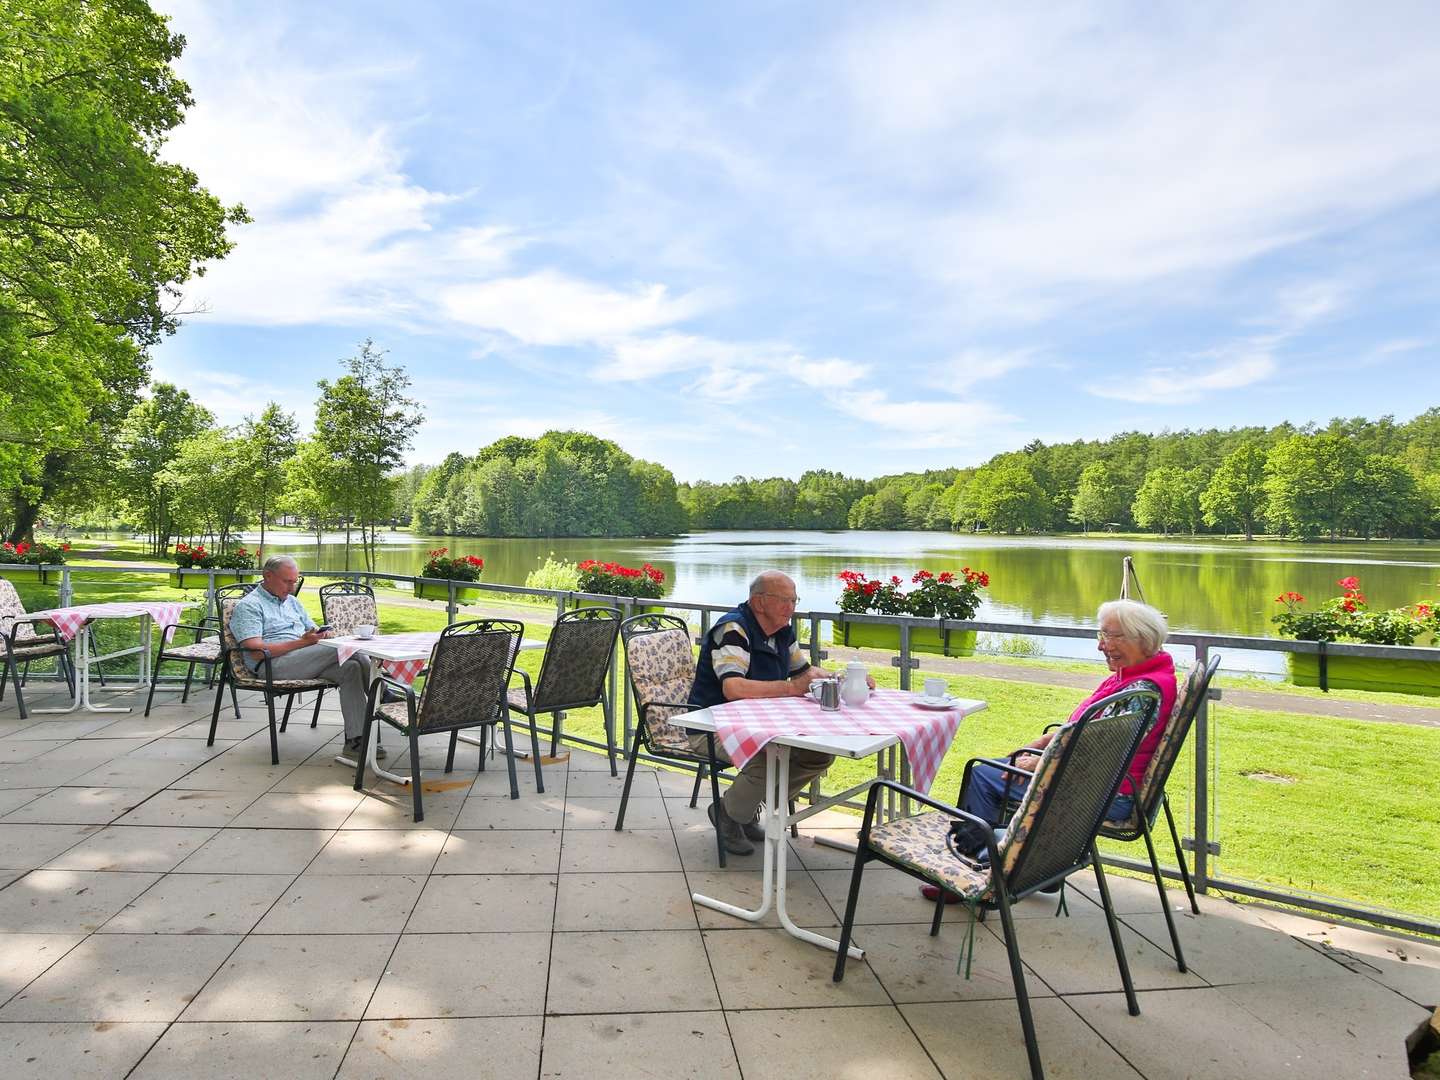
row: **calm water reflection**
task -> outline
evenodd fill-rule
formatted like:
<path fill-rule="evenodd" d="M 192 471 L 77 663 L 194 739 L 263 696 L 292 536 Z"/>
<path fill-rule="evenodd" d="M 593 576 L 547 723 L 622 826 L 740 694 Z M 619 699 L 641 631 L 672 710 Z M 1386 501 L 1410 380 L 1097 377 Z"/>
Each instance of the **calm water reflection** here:
<path fill-rule="evenodd" d="M 1337 578 L 1356 574 L 1373 606 L 1391 607 L 1440 597 L 1440 546 L 1281 544 L 1210 540 L 1144 541 L 1103 539 L 982 537 L 926 532 L 702 532 L 674 539 L 552 540 L 418 537 L 402 532 L 384 534 L 379 570 L 400 574 L 417 573 L 430 547 L 448 546 L 453 553 L 476 554 L 487 560 L 483 580 L 517 585 L 549 555 L 572 561 L 593 557 L 635 565 L 648 561 L 666 572 L 671 597 L 724 604 L 743 598 L 747 581 L 762 569 L 780 568 L 797 580 L 802 608 L 832 609 L 841 589 L 835 575 L 848 567 L 872 576 L 909 575 L 920 566 L 937 571 L 968 565 L 988 571 L 992 582 L 981 616 L 1041 622 L 1089 623 L 1097 604 L 1118 594 L 1122 555 L 1132 554 L 1147 598 L 1167 611 L 1176 629 L 1268 636 L 1275 595 L 1290 589 L 1316 600 L 1335 595 Z M 272 552 L 282 543 L 308 566 L 343 567 L 343 544 L 316 544 L 305 534 L 282 534 L 271 539 Z"/>

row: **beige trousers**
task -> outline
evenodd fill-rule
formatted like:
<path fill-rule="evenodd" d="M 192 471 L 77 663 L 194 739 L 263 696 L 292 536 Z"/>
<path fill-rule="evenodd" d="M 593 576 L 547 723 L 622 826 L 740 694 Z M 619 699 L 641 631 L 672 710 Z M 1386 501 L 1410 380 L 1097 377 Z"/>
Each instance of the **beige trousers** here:
<path fill-rule="evenodd" d="M 730 786 L 721 795 L 726 814 L 733 820 L 743 823 L 753 821 L 765 795 L 767 755 L 763 750 L 751 758 L 743 769 L 738 772 Z M 792 799 L 815 778 L 823 774 L 834 760 L 833 756 L 810 750 L 791 748 L 789 752 L 789 786 L 788 797 Z M 706 735 L 692 733 L 689 737 L 690 748 L 702 758 L 707 754 Z M 725 762 L 729 761 L 722 746 L 716 741 L 716 758 Z"/>

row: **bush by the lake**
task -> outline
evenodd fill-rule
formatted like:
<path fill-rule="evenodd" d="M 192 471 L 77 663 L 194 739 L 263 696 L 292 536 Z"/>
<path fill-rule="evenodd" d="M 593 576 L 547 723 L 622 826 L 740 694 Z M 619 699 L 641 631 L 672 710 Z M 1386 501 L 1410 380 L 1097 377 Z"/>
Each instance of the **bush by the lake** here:
<path fill-rule="evenodd" d="M 663 595 L 665 574 L 647 562 L 640 568 L 626 567 L 614 562 L 603 562 L 591 559 L 578 563 L 578 591 L 599 594 L 638 598 L 657 599 Z"/>
<path fill-rule="evenodd" d="M 477 581 L 484 567 L 484 560 L 476 556 L 449 556 L 448 546 L 428 551 L 429 558 L 420 571 L 419 577 L 471 582 Z"/>
<path fill-rule="evenodd" d="M 844 585 L 838 604 L 841 611 L 858 614 L 868 612 L 893 615 L 912 615 L 924 618 L 971 619 L 978 609 L 980 589 L 990 586 L 989 574 L 966 566 L 958 573 L 943 571 L 937 574 L 925 569 L 918 570 L 910 579 L 915 588 L 903 592 L 903 579 L 893 574 L 887 581 L 871 580 L 859 572 L 847 570 L 837 575 Z"/>
<path fill-rule="evenodd" d="M 561 591 L 579 591 L 579 572 L 577 564 L 556 559 L 552 556 L 547 558 L 544 564 L 528 573 L 524 583 L 527 588 L 534 588 Z M 543 602 L 550 602 L 545 598 L 535 598 Z"/>
<path fill-rule="evenodd" d="M 1440 633 L 1440 611 L 1436 605 L 1424 603 L 1381 611 L 1370 610 L 1356 576 L 1350 576 L 1337 581 L 1342 593 L 1314 609 L 1304 610 L 1305 597 L 1289 590 L 1276 598 L 1275 602 L 1284 607 L 1272 620 L 1283 633 L 1298 640 L 1326 642 L 1341 640 L 1384 645 L 1411 645 L 1423 635 Z"/>

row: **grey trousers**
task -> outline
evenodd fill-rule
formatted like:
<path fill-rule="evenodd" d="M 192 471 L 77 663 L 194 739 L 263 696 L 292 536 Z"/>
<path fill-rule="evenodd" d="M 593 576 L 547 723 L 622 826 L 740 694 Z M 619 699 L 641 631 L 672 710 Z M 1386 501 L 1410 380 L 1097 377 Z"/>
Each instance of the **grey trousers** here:
<path fill-rule="evenodd" d="M 334 648 L 317 644 L 287 653 L 272 660 L 271 671 L 274 679 L 328 679 L 338 685 L 346 739 L 360 736 L 363 732 L 369 683 L 372 668 L 369 656 L 363 652 L 356 652 L 342 665 L 337 662 L 338 654 Z"/>
<path fill-rule="evenodd" d="M 767 754 L 763 751 L 753 756 L 736 775 L 734 781 L 721 796 L 726 814 L 734 820 L 743 823 L 753 821 L 760 805 L 765 799 Z M 815 778 L 823 774 L 834 761 L 834 756 L 810 750 L 791 748 L 789 752 L 789 785 L 788 798 L 793 798 Z M 703 757 L 707 752 L 706 735 L 692 733 L 688 739 L 693 751 Z M 717 758 L 722 761 L 730 761 L 717 740 L 715 748 Z"/>

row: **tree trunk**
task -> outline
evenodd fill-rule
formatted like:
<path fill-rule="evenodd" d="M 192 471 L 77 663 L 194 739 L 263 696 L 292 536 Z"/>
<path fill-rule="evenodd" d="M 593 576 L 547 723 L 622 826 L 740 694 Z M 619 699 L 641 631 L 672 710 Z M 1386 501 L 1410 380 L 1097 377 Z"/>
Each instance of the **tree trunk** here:
<path fill-rule="evenodd" d="M 38 501 L 32 502 L 16 492 L 13 498 L 13 508 L 14 520 L 11 532 L 5 539 L 12 544 L 24 542 L 34 543 L 34 528 L 42 504 Z"/>

